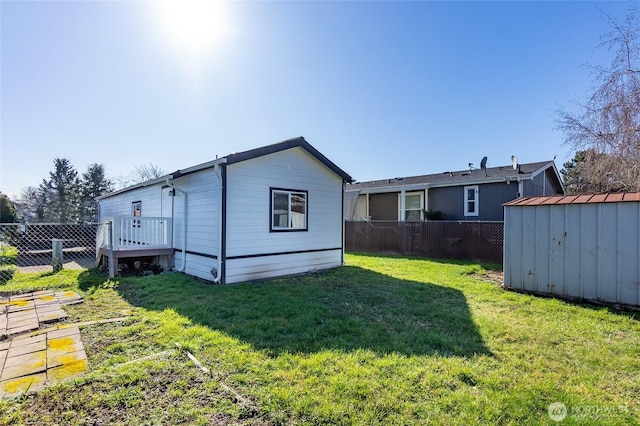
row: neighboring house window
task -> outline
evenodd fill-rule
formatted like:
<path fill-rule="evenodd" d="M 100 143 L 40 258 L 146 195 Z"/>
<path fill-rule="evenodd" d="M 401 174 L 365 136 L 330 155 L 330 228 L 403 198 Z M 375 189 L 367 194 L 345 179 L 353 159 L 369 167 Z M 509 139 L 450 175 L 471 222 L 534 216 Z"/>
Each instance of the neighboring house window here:
<path fill-rule="evenodd" d="M 405 221 L 421 221 L 423 213 L 422 200 L 422 193 L 407 193 L 405 197 Z"/>
<path fill-rule="evenodd" d="M 136 202 L 132 202 L 132 216 L 135 217 L 141 217 L 141 201 L 134 201 Z M 140 221 L 138 220 L 134 220 L 133 225 L 135 227 L 140 227 Z"/>
<path fill-rule="evenodd" d="M 302 191 L 271 188 L 271 231 L 278 231 L 301 230 L 307 230 L 307 191 Z"/>
<path fill-rule="evenodd" d="M 476 184 L 476 186 L 468 186 L 464 187 L 464 216 L 479 216 L 479 188 Z"/>

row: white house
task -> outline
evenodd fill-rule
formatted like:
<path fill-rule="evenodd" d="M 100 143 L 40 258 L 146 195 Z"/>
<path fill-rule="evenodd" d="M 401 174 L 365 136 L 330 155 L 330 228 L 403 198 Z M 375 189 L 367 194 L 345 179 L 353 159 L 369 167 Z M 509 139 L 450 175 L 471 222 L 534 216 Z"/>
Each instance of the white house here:
<path fill-rule="evenodd" d="M 165 266 L 194 276 L 219 283 L 232 283 L 300 273 L 340 266 L 343 262 L 343 199 L 344 183 L 353 181 L 351 177 L 300 137 L 271 145 L 230 155 L 98 197 L 100 221 L 109 224 L 98 237 L 99 258 L 108 258 L 110 274 L 114 275 L 119 259 L 154 255 Z"/>

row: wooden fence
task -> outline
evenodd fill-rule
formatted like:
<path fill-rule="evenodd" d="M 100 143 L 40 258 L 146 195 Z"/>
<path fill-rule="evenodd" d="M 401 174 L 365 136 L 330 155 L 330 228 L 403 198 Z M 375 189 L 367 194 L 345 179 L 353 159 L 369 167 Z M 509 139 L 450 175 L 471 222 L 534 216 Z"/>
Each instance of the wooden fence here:
<path fill-rule="evenodd" d="M 502 265 L 504 225 L 502 221 L 441 221 L 407 222 L 382 221 L 358 222 L 349 221 L 345 223 L 345 245 L 347 251 L 384 254 L 391 254 L 420 257 L 484 262 Z"/>

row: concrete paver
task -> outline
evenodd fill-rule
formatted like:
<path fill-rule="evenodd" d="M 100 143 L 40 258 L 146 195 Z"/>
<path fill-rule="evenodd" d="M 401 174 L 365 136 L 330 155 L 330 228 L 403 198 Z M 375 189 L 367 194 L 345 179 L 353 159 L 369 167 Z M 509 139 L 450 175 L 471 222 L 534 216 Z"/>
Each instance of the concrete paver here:
<path fill-rule="evenodd" d="M 9 341 L 10 345 L 9 347 L 15 347 L 23 345 L 27 345 L 33 343 L 44 341 L 46 342 L 46 335 L 41 333 L 35 334 L 28 334 L 16 336 Z"/>
<path fill-rule="evenodd" d="M 17 346 L 18 347 L 10 348 L 7 352 L 7 356 L 10 357 L 17 357 L 17 356 L 39 351 L 46 350 L 46 340 L 41 341 Z"/>
<path fill-rule="evenodd" d="M 47 344 L 47 349 L 50 355 L 59 355 L 68 353 L 75 352 L 82 349 L 82 344 L 79 333 L 67 336 L 52 339 L 48 339 Z"/>
<path fill-rule="evenodd" d="M 47 357 L 47 364 L 48 368 L 53 368 L 68 364 L 73 363 L 84 360 L 87 361 L 87 356 L 84 350 L 78 351 L 60 355 L 51 355 Z"/>
<path fill-rule="evenodd" d="M 47 379 L 47 374 L 43 372 L 37 374 L 21 377 L 0 381 L 0 398 L 6 396 L 14 394 L 21 391 L 35 391 L 43 388 Z"/>
<path fill-rule="evenodd" d="M 11 355 L 11 353 L 8 354 L 4 365 L 3 374 L 6 369 L 19 366 L 24 366 L 27 368 L 32 368 L 37 369 L 41 367 L 46 367 L 47 351 L 44 349 L 39 351 L 16 355 Z M 4 379 L 3 375 L 0 375 L 0 380 Z"/>
<path fill-rule="evenodd" d="M 51 382 L 84 374 L 88 369 L 88 361 L 81 339 L 78 327 L 70 324 L 64 326 L 40 329 L 41 325 L 68 317 L 61 305 L 80 303 L 84 301 L 74 292 L 55 292 L 46 290 L 22 295 L 0 298 L 0 336 L 11 336 L 10 340 L 0 340 L 0 398 L 22 391 L 36 390 Z"/>
<path fill-rule="evenodd" d="M 50 339 L 52 339 L 69 336 L 77 334 L 79 335 L 79 330 L 77 326 L 68 327 L 64 326 L 60 326 L 62 327 L 48 332 L 46 336 Z"/>

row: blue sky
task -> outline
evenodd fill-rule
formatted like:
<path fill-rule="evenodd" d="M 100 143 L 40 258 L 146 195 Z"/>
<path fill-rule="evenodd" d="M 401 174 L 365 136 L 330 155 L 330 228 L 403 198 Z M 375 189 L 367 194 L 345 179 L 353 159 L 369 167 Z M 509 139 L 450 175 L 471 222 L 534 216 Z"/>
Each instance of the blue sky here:
<path fill-rule="evenodd" d="M 573 155 L 555 126 L 555 110 L 584 98 L 591 85 L 589 64 L 608 64 L 611 54 L 596 47 L 610 27 L 600 10 L 623 20 L 630 3 L 622 2 L 266 2 L 247 1 L 226 3 L 212 16 L 200 13 L 215 31 L 208 44 L 194 46 L 168 30 L 169 21 L 159 19 L 159 2 L 95 1 L 4 1 L 0 2 L 0 191 L 14 197 L 26 186 L 37 186 L 53 167 L 54 157 L 68 157 L 79 172 L 95 162 L 104 164 L 110 177 L 126 175 L 136 166 L 151 162 L 170 172 L 229 154 L 301 136 L 359 181 L 463 169 L 488 155 L 488 166 L 509 165 L 513 153 L 524 163 L 556 158 L 558 168 Z"/>

